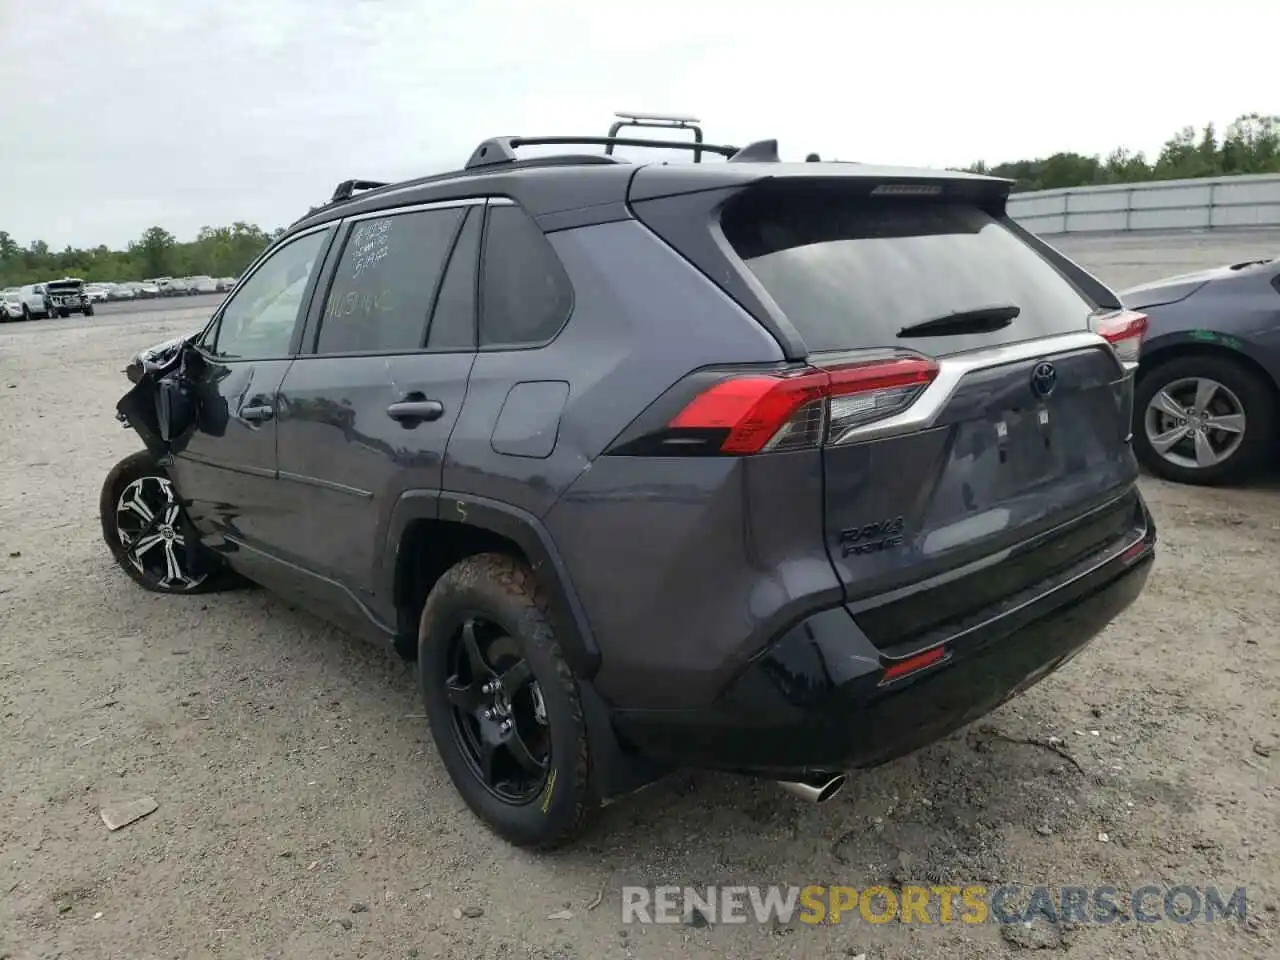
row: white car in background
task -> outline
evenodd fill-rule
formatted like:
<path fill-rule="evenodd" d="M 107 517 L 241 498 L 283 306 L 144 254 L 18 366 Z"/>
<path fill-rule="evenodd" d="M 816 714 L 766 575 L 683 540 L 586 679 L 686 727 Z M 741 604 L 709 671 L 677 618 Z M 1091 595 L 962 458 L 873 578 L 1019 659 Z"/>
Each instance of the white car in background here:
<path fill-rule="evenodd" d="M 99 283 L 86 284 L 83 291 L 92 303 L 106 302 L 109 298 L 109 289 L 108 285 Z"/>
<path fill-rule="evenodd" d="M 188 292 L 192 294 L 212 294 L 218 292 L 218 283 L 211 276 L 196 276 L 187 278 L 188 284 Z"/>
<path fill-rule="evenodd" d="M 17 287 L 13 287 L 0 291 L 0 321 L 21 320 L 23 316 L 21 289 Z"/>

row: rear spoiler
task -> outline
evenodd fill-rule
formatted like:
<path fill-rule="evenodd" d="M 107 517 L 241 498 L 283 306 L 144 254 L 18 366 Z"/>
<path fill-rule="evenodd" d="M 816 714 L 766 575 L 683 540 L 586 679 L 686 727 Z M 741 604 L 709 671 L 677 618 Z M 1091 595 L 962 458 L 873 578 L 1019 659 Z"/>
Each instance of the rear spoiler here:
<path fill-rule="evenodd" d="M 688 193 L 731 188 L 775 189 L 784 184 L 830 185 L 869 195 L 933 195 L 977 202 L 996 215 L 1003 216 L 1014 180 L 951 171 L 871 166 L 858 163 L 807 161 L 800 163 L 736 164 L 701 165 L 692 169 L 678 165 L 647 165 L 640 168 L 631 182 L 628 199 L 632 203 Z"/>

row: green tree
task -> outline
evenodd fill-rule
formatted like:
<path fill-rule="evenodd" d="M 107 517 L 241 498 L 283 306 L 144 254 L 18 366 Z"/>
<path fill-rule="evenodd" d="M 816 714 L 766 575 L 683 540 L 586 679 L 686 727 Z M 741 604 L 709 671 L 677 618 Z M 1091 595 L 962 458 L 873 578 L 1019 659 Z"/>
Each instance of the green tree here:
<path fill-rule="evenodd" d="M 982 162 L 966 168 L 974 172 L 984 172 L 1014 180 L 1017 191 L 1203 177 L 1250 173 L 1280 173 L 1280 117 L 1251 113 L 1237 117 L 1220 138 L 1212 123 L 1199 129 L 1187 125 L 1166 142 L 1153 162 L 1123 147 L 1115 149 L 1104 159 L 1071 153 L 1059 153 L 1046 157 L 993 164 Z"/>
<path fill-rule="evenodd" d="M 139 241 L 131 246 L 131 251 L 139 261 L 145 273 L 150 277 L 158 277 L 170 275 L 174 268 L 176 239 L 170 232 L 159 226 L 153 226 L 145 231 Z"/>

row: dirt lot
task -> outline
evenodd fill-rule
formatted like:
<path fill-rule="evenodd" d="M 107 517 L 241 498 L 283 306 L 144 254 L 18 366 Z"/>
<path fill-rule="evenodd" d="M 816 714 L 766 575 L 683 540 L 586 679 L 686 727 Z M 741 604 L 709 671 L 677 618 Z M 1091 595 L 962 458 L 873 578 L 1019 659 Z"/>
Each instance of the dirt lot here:
<path fill-rule="evenodd" d="M 200 308 L 0 327 L 0 809 L 0 957 L 455 957 L 538 958 L 805 957 L 931 958 L 1008 956 L 1043 941 L 1062 957 L 1276 957 L 1280 898 L 1280 653 L 1274 625 L 1280 621 L 1280 483 L 1216 492 L 1144 482 L 1164 541 L 1157 568 L 1141 602 L 1072 664 L 974 730 L 857 779 L 823 807 L 804 806 L 773 787 L 715 775 L 678 776 L 608 810 L 600 826 L 574 851 L 541 858 L 512 851 L 477 824 L 452 790 L 429 739 L 408 668 L 258 590 L 188 599 L 147 596 L 111 565 L 100 537 L 95 502 L 106 469 L 139 444 L 111 418 L 125 360 L 138 348 L 200 325 Z M 925 883 L 1248 887 L 1249 922 L 1128 924 L 1034 931 L 988 925 L 697 926 L 621 926 L 622 884 L 792 883 L 867 884 Z M 1063 247 L 1117 285 L 1276 249 L 1271 236 L 1240 239 L 1071 241 Z M 99 804 L 145 795 L 160 802 L 152 816 L 111 834 L 98 817 Z M 1052 750 L 1014 741 L 1060 737 L 1077 765 Z"/>

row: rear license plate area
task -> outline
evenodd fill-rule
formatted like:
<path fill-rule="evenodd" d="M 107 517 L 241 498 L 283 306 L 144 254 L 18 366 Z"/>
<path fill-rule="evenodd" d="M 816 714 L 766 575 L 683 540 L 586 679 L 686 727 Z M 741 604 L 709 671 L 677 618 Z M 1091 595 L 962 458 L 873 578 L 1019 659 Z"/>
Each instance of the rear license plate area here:
<path fill-rule="evenodd" d="M 993 419 L 990 427 L 995 437 L 996 455 L 999 465 L 997 472 L 997 485 L 1003 494 L 1013 494 L 1054 477 L 1060 473 L 1060 458 L 1053 442 L 1055 425 L 1052 411 L 1047 406 L 1040 405 L 1033 407 L 1007 409 Z"/>

